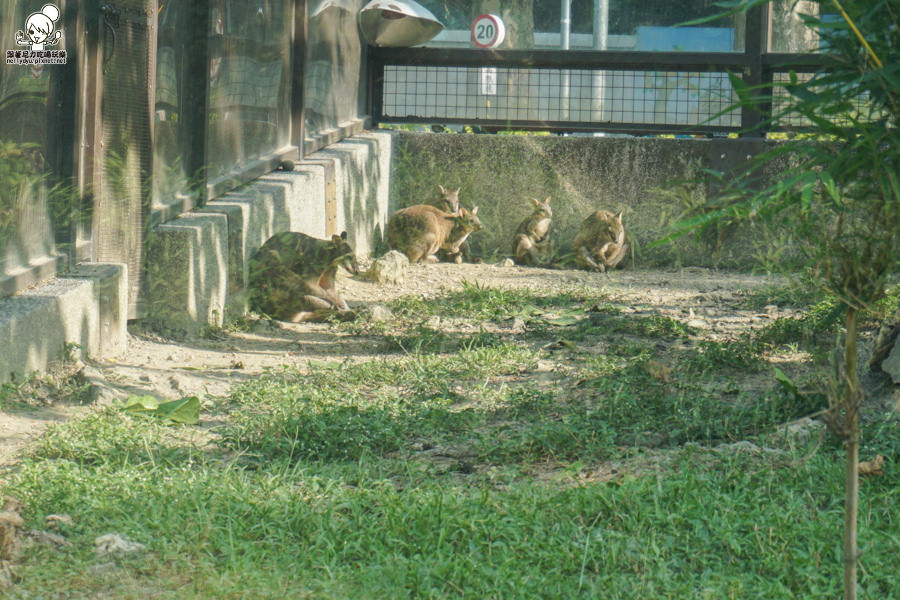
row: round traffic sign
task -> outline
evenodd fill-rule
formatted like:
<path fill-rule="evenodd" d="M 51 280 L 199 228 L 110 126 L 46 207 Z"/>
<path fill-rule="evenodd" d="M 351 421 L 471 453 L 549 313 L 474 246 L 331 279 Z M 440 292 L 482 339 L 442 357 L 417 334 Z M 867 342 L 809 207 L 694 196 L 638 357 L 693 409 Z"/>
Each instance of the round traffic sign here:
<path fill-rule="evenodd" d="M 502 20 L 499 16 L 491 14 L 482 14 L 475 19 L 471 27 L 471 38 L 473 43 L 480 48 L 495 48 L 501 45 L 505 38 L 505 26 Z"/>

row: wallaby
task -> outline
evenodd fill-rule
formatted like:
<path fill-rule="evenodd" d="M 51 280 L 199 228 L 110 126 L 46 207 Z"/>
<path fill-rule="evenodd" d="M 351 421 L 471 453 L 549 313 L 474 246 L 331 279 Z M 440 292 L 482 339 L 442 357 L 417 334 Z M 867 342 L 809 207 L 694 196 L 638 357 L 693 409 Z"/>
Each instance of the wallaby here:
<path fill-rule="evenodd" d="M 628 247 L 626 240 L 625 230 L 622 220 L 622 211 L 616 214 L 606 210 L 598 210 L 586 218 L 582 223 L 574 239 L 575 260 L 579 267 L 590 270 L 604 271 L 608 268 L 612 269 L 619 265 L 626 255 Z"/>
<path fill-rule="evenodd" d="M 459 187 L 454 190 L 450 190 L 438 184 L 441 194 L 441 198 L 426 203 L 445 212 L 452 213 L 458 212 L 459 206 L 459 195 L 460 189 Z"/>
<path fill-rule="evenodd" d="M 518 265 L 529 265 L 544 264 L 548 262 L 552 253 L 552 247 L 549 233 L 552 219 L 552 211 L 550 205 L 551 198 L 548 197 L 542 202 L 532 197 L 530 201 L 534 207 L 532 214 L 520 223 L 515 233 L 512 246 L 513 258 Z"/>
<path fill-rule="evenodd" d="M 469 211 L 461 207 L 457 213 L 449 213 L 429 205 L 415 205 L 396 212 L 390 217 L 386 229 L 386 236 L 389 247 L 405 254 L 414 263 L 424 260 L 431 263 L 439 261 L 436 254 L 440 249 L 458 263 L 462 260 L 460 247 L 471 233 L 481 228 L 481 223 L 477 216 L 478 206 Z"/>
<path fill-rule="evenodd" d="M 251 308 L 277 319 L 295 322 L 324 318 L 335 311 L 346 312 L 350 310 L 347 304 L 335 291 L 335 277 L 338 267 L 342 267 L 354 275 L 359 271 L 355 253 L 346 240 L 348 234 L 333 235 L 330 241 L 317 239 L 299 232 L 283 232 L 270 237 L 249 262 L 249 300 Z"/>
<path fill-rule="evenodd" d="M 439 199 L 428 202 L 426 203 L 448 213 L 458 213 L 459 207 L 459 196 L 460 188 L 458 187 L 453 191 L 438 184 L 441 194 Z M 460 244 L 458 253 L 450 254 L 443 250 L 439 250 L 436 255 L 441 261 L 450 261 L 458 263 L 462 261 L 478 263 L 482 262 L 480 258 L 473 259 L 467 239 Z"/>

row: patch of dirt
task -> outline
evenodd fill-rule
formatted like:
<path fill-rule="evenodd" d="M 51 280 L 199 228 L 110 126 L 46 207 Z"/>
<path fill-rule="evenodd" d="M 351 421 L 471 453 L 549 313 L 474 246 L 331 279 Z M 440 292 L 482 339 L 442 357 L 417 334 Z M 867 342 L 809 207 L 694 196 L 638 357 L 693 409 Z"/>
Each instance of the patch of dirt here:
<path fill-rule="evenodd" d="M 404 285 L 384 285 L 345 275 L 338 278 L 338 290 L 353 308 L 370 308 L 410 294 L 429 299 L 463 287 L 463 282 L 549 294 L 587 289 L 604 293 L 627 314 L 657 314 L 688 322 L 710 338 L 734 336 L 737 331 L 765 324 L 790 312 L 773 306 L 762 312 L 739 309 L 744 294 L 781 281 L 771 277 L 692 268 L 670 271 L 622 271 L 599 273 L 487 264 L 438 264 L 411 266 Z M 93 403 L 103 405 L 136 394 L 152 394 L 164 400 L 197 395 L 209 405 L 228 395 L 231 386 L 282 366 L 303 368 L 307 361 L 363 360 L 380 354 L 372 340 L 344 333 L 325 323 L 284 323 L 252 319 L 247 331 L 223 330 L 211 336 L 174 340 L 135 330 L 130 335 L 127 353 L 116 359 L 76 367 L 94 390 Z M 62 397 L 40 402 L 33 406 L 5 407 L 0 416 L 0 466 L 13 465 L 25 445 L 40 434 L 50 423 L 62 421 L 87 411 L 89 407 Z"/>

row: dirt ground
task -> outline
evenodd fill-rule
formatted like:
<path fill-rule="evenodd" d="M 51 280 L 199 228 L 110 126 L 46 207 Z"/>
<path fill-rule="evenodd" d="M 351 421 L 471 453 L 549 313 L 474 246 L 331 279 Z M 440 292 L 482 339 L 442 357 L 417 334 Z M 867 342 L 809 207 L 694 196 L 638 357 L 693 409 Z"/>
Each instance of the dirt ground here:
<path fill-rule="evenodd" d="M 377 354 L 375 346 L 365 338 L 343 333 L 327 323 L 286 323 L 250 319 L 248 327 L 230 328 L 203 336 L 176 341 L 134 328 L 130 333 L 127 353 L 113 360 L 72 365 L 91 388 L 92 403 L 57 402 L 52 396 L 41 399 L 33 408 L 0 412 L 0 466 L 14 465 L 24 446 L 52 423 L 68 419 L 91 410 L 90 404 L 107 404 L 134 394 L 152 394 L 162 399 L 172 399 L 195 395 L 208 402 L 227 395 L 232 385 L 256 376 L 265 370 L 285 366 L 303 367 L 309 360 L 364 360 Z M 749 327 L 762 326 L 772 319 L 789 314 L 789 310 L 772 305 L 759 312 L 739 309 L 743 294 L 780 282 L 772 277 L 689 268 L 673 271 L 620 270 L 609 274 L 521 267 L 504 264 L 440 264 L 411 266 L 404 285 L 384 285 L 345 275 L 339 278 L 338 289 L 352 308 L 370 308 L 410 294 L 428 298 L 461 288 L 464 281 L 490 287 L 523 288 L 545 293 L 590 289 L 607 294 L 611 300 L 633 314 L 659 314 L 681 320 L 715 338 L 730 336 Z"/>

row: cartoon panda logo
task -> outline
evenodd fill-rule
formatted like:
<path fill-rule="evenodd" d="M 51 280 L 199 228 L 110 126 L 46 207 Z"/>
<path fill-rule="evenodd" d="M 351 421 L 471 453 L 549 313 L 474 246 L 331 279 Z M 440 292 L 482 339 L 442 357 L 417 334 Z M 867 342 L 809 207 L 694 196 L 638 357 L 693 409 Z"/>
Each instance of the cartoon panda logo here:
<path fill-rule="evenodd" d="M 25 31 L 20 30 L 16 32 L 16 44 L 21 45 L 31 45 L 31 51 L 43 51 L 45 45 L 53 45 L 58 43 L 62 35 L 60 31 L 55 31 L 55 22 L 59 19 L 60 11 L 55 5 L 47 4 L 42 7 L 41 12 L 35 12 L 28 16 L 25 23 Z"/>

